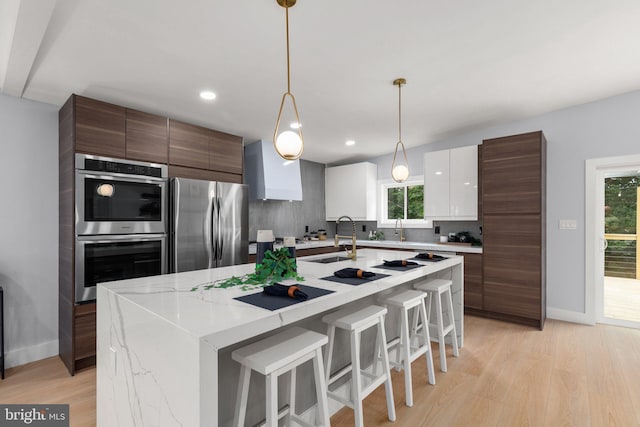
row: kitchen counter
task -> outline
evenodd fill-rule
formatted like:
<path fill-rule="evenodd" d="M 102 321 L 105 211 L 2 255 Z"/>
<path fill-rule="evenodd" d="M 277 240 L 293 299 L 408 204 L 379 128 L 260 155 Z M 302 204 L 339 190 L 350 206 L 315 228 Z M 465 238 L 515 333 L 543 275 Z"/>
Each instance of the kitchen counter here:
<path fill-rule="evenodd" d="M 395 240 L 356 240 L 356 247 L 364 246 L 382 248 L 402 249 L 418 251 L 435 251 L 446 252 L 469 253 L 482 253 L 482 246 L 471 246 L 452 243 L 433 243 L 406 241 L 402 242 Z M 296 249 L 299 250 L 326 247 L 334 246 L 334 240 L 332 238 L 322 241 L 309 241 L 296 244 Z M 256 254 L 256 244 L 249 244 L 249 255 Z M 347 239 L 341 239 L 339 244 L 351 245 L 351 241 Z M 274 248 L 278 248 L 284 246 L 281 244 L 275 244 Z"/>
<path fill-rule="evenodd" d="M 372 249 L 358 250 L 358 259 L 329 264 L 320 264 L 306 261 L 328 256 L 321 255 L 298 259 L 298 272 L 306 278 L 303 284 L 335 291 L 331 294 L 274 311 L 269 311 L 232 299 L 238 296 L 259 291 L 234 288 L 203 290 L 200 286 L 217 280 L 253 272 L 255 265 L 249 264 L 121 281 L 98 285 L 97 311 L 97 426 L 171 425 L 200 426 L 229 425 L 232 420 L 239 366 L 229 358 L 231 351 L 282 327 L 294 324 L 326 333 L 326 326 L 319 319 L 324 313 L 347 304 L 361 305 L 374 303 L 377 296 L 397 287 L 408 287 L 427 278 L 451 278 L 454 284 L 453 295 L 459 345 L 463 346 L 463 257 L 454 255 L 446 260 L 403 272 L 371 269 L 386 259 L 406 259 L 415 253 Z M 356 267 L 390 275 L 384 278 L 358 286 L 345 285 L 320 279 L 343 267 Z M 259 398 L 253 406 L 258 413 L 262 410 Z"/>

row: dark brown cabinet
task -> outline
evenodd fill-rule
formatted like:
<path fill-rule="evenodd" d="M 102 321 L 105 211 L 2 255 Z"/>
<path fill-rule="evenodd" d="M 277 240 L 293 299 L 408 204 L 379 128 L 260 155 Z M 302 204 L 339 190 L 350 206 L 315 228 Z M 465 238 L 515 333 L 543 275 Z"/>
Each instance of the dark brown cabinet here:
<path fill-rule="evenodd" d="M 127 159 L 152 162 L 164 164 L 168 163 L 168 119 L 164 117 L 129 109 L 126 109 L 126 151 L 125 156 Z"/>
<path fill-rule="evenodd" d="M 72 94 L 69 105 L 73 130 L 75 137 L 73 141 L 75 152 L 110 157 L 167 164 L 168 160 L 168 118 L 126 108 L 100 101 Z"/>
<path fill-rule="evenodd" d="M 170 175 L 188 178 L 223 180 L 229 182 L 241 182 L 243 170 L 243 146 L 241 137 L 236 136 L 176 121 L 169 120 L 169 153 Z M 218 173 L 219 178 L 205 171 L 214 171 Z M 186 168 L 196 169 L 190 171 Z M 238 175 L 236 177 L 226 175 Z"/>
<path fill-rule="evenodd" d="M 77 152 L 104 156 L 121 158 L 125 157 L 125 125 L 126 117 L 125 108 L 104 102 L 91 99 L 80 96 L 73 95 L 72 106 L 74 115 L 75 131 L 75 148 Z"/>
<path fill-rule="evenodd" d="M 78 369 L 95 364 L 96 356 L 96 303 L 75 304 L 75 153 L 79 153 L 163 164 L 173 163 L 169 167 L 170 176 L 240 183 L 243 179 L 243 138 L 171 120 L 167 118 L 76 95 L 72 95 L 59 111 L 59 276 L 58 284 L 59 326 L 59 354 L 72 376 Z"/>
<path fill-rule="evenodd" d="M 469 253 L 458 253 L 456 254 L 464 257 L 464 303 L 465 309 L 469 308 L 481 310 L 483 307 L 483 272 L 482 265 L 483 255 L 481 254 Z"/>
<path fill-rule="evenodd" d="M 545 218 L 546 176 L 546 141 L 542 132 L 533 132 L 525 134 L 487 140 L 483 142 L 482 154 L 483 264 L 483 294 L 482 309 L 490 316 L 536 326 L 542 329 L 546 318 Z"/>

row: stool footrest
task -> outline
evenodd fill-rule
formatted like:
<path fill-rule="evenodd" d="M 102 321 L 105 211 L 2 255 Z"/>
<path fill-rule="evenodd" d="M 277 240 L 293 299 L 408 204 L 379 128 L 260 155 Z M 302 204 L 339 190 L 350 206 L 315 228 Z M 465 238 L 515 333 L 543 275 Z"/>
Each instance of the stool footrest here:
<path fill-rule="evenodd" d="M 344 376 L 352 371 L 352 369 L 351 364 L 349 364 L 343 368 L 342 369 L 331 376 L 329 378 L 327 385 L 328 386 Z"/>

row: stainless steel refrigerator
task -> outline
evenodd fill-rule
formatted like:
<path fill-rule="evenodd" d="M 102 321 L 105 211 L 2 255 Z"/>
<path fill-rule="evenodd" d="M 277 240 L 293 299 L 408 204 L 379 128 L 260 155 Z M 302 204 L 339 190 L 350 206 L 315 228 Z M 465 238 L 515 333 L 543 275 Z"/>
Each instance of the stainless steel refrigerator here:
<path fill-rule="evenodd" d="M 179 178 L 172 178 L 171 183 L 170 258 L 170 272 L 180 272 L 248 263 L 248 189 L 246 185 Z"/>

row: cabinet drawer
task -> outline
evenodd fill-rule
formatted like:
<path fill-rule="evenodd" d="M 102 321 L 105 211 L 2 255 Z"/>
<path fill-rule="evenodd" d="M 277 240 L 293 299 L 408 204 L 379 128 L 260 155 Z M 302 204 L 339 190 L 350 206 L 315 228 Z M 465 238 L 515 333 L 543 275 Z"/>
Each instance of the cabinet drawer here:
<path fill-rule="evenodd" d="M 533 319 L 540 319 L 541 313 L 541 304 L 540 285 L 534 286 L 518 286 L 505 282 L 494 282 L 484 279 L 484 309 L 491 312 L 504 314 Z"/>
<path fill-rule="evenodd" d="M 483 308 L 483 290 L 482 267 L 482 254 L 457 253 L 464 256 L 464 306 L 472 308 L 481 309 Z"/>
<path fill-rule="evenodd" d="M 75 317 L 75 360 L 83 359 L 87 357 L 95 356 L 96 352 L 96 313 L 92 312 Z"/>

